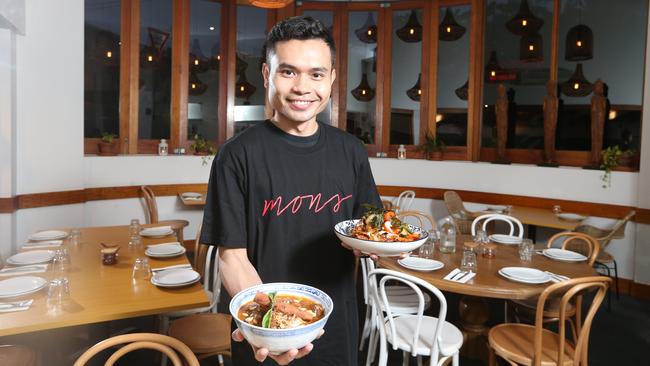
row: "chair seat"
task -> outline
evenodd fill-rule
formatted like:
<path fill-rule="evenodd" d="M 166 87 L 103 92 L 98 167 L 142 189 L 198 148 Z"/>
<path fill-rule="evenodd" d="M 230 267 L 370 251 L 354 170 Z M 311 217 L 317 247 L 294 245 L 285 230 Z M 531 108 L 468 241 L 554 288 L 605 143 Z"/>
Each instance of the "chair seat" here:
<path fill-rule="evenodd" d="M 396 347 L 401 350 L 412 353 L 411 346 L 410 346 L 417 322 L 417 315 L 403 315 L 394 318 L 397 339 L 393 340 L 389 322 L 387 320 L 384 324 L 387 336 L 387 340 Z M 416 351 L 417 355 L 429 356 L 433 344 L 434 332 L 439 318 L 424 316 L 420 327 L 420 335 L 417 342 Z M 463 336 L 460 330 L 455 326 L 445 320 L 441 333 L 442 343 L 441 352 L 444 356 L 448 356 L 459 350 L 463 342 Z"/>
<path fill-rule="evenodd" d="M 163 314 L 165 316 L 171 318 L 177 318 L 200 313 L 206 313 L 211 311 L 213 307 L 213 304 L 203 307 L 181 310 L 176 311 Z M 212 291 L 204 290 L 208 299 L 212 299 L 213 295 L 212 296 Z"/>
<path fill-rule="evenodd" d="M 538 298 L 533 298 L 522 300 L 512 300 L 513 305 L 514 304 L 516 311 L 523 311 L 534 318 L 537 307 Z M 560 306 L 561 298 L 557 297 L 549 299 L 546 302 L 543 314 L 544 318 L 559 318 Z M 566 317 L 572 317 L 576 314 L 576 309 L 574 305 L 570 301 L 566 308 Z"/>
<path fill-rule="evenodd" d="M 488 340 L 491 347 L 495 350 L 498 355 L 522 365 L 531 365 L 533 356 L 534 344 L 534 335 L 535 327 L 530 325 L 522 324 L 502 324 L 491 328 L 488 334 Z M 558 347 L 560 342 L 559 335 L 546 329 L 542 329 L 542 355 L 541 366 L 548 366 L 557 365 Z M 565 343 L 564 359 L 563 366 L 573 365 L 574 348 L 569 344 Z"/>
<path fill-rule="evenodd" d="M 37 356 L 35 351 L 25 346 L 19 345 L 5 345 L 0 347 L 0 365 L 25 366 L 35 366 L 37 362 Z"/>
<path fill-rule="evenodd" d="M 386 286 L 386 294 L 393 314 L 410 314 L 417 313 L 419 302 L 417 295 L 410 287 L 393 285 L 394 286 Z M 428 309 L 430 307 L 431 299 L 430 295 L 423 293 L 424 301 L 424 309 Z"/>
<path fill-rule="evenodd" d="M 231 316 L 226 314 L 208 313 L 210 314 L 197 314 L 178 319 L 171 324 L 168 331 L 168 335 L 181 341 L 187 345 L 194 353 L 213 353 L 221 351 L 228 351 L 230 348 L 230 336 Z"/>

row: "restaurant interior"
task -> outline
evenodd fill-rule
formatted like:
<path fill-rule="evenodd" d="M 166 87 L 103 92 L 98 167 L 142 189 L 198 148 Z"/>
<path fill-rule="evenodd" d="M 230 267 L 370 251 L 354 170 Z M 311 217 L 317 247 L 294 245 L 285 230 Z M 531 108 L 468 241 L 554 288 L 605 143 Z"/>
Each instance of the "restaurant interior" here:
<path fill-rule="evenodd" d="M 217 249 L 199 241 L 210 171 L 215 156 L 227 140 L 272 116 L 262 77 L 263 47 L 267 32 L 278 20 L 308 14 L 331 31 L 337 50 L 331 99 L 317 120 L 348 132 L 364 144 L 385 213 L 390 211 L 417 237 L 383 252 L 386 243 L 352 235 L 345 224 L 332 229 L 342 242 L 380 258 L 359 257 L 355 269 L 359 309 L 359 365 L 519 365 L 576 365 L 647 364 L 650 320 L 650 125 L 642 110 L 650 96 L 648 0 L 311 0 L 0 0 L 0 365 L 97 365 L 124 356 L 116 365 L 232 365 L 230 348 L 232 303 L 216 305 L 221 291 Z M 243 334 L 251 326 L 241 319 L 235 319 Z M 278 347 L 284 346 L 282 333 L 276 333 Z M 312 324 L 325 325 L 328 316 Z"/>

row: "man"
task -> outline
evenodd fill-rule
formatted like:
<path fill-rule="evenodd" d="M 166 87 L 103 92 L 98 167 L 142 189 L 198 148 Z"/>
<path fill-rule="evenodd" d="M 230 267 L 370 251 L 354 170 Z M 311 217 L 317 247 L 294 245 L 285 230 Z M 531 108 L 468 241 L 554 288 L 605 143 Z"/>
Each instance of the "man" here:
<path fill-rule="evenodd" d="M 334 300 L 334 308 L 320 340 L 299 350 L 291 350 L 279 356 L 269 356 L 267 349 L 252 349 L 236 329 L 233 333 L 233 362 L 235 366 L 265 364 L 325 365 L 350 366 L 358 364 L 356 350 L 358 327 L 356 297 L 353 274 L 355 258 L 352 252 L 342 247 L 333 232 L 334 225 L 340 221 L 361 216 L 363 203 L 381 205 L 367 158 L 367 153 L 358 139 L 342 130 L 316 122 L 316 115 L 326 107 L 336 75 L 334 68 L 335 49 L 331 35 L 320 23 L 309 17 L 294 17 L 280 22 L 269 32 L 265 46 L 267 59 L 262 68 L 268 101 L 274 111 L 272 119 L 249 128 L 229 141 L 221 148 L 212 166 L 201 238 L 203 242 L 219 246 L 219 261 L 221 277 L 225 288 L 230 296 L 253 285 L 271 282 L 295 282 L 311 285 L 324 291 Z M 222 297 L 221 306 L 228 305 Z"/>

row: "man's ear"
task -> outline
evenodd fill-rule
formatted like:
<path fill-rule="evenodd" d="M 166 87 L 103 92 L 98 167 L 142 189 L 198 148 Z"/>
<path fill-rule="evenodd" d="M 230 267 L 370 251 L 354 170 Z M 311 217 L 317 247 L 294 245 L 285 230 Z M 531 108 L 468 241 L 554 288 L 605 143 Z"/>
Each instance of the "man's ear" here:
<path fill-rule="evenodd" d="M 336 69 L 333 68 L 331 74 L 331 84 L 332 86 L 335 80 L 337 75 L 336 74 Z"/>
<path fill-rule="evenodd" d="M 269 77 L 270 73 L 269 67 L 267 63 L 263 63 L 262 68 L 262 73 L 264 81 L 264 87 L 267 88 L 268 88 Z"/>

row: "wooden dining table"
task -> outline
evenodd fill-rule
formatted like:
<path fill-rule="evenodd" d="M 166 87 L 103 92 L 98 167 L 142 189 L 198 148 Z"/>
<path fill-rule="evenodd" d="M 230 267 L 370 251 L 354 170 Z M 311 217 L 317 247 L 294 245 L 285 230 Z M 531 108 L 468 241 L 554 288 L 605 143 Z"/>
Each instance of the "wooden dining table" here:
<path fill-rule="evenodd" d="M 200 283 L 178 288 L 161 288 L 154 285 L 148 280 L 132 280 L 132 269 L 136 258 L 144 256 L 145 245 L 176 241 L 174 234 L 161 238 L 142 238 L 142 243 L 139 248 L 129 248 L 129 226 L 82 228 L 79 244 L 74 245 L 65 240 L 63 246 L 69 249 L 70 265 L 68 270 L 62 274 L 54 273 L 51 263 L 45 273 L 24 274 L 27 276 L 38 276 L 48 280 L 63 276 L 68 277 L 71 300 L 61 308 L 47 308 L 47 287 L 35 293 L 29 294 L 21 298 L 4 299 L 0 301 L 16 301 L 24 299 L 34 299 L 32 306 L 26 311 L 0 313 L 0 336 L 5 336 L 134 317 L 145 316 L 180 310 L 208 306 L 209 300 Z M 120 246 L 117 263 L 113 265 L 102 265 L 100 250 L 100 243 Z M 149 262 L 152 268 L 189 263 L 185 255 L 163 259 L 149 258 Z M 10 277 L 0 277 L 3 280 Z"/>

